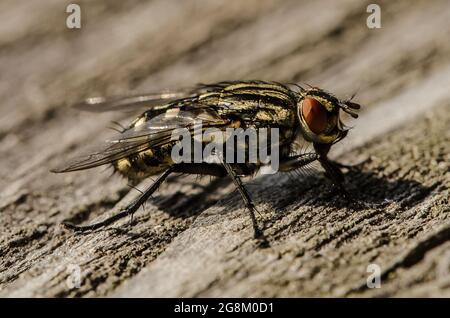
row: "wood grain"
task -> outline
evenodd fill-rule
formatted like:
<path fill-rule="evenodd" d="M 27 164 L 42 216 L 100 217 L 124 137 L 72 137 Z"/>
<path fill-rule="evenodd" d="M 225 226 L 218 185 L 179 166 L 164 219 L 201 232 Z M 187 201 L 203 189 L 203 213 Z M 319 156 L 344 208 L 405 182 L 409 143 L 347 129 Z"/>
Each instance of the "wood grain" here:
<path fill-rule="evenodd" d="M 0 5 L 0 153 L 0 296 L 92 297 L 97 296 L 245 296 L 450 296 L 449 140 L 450 108 L 450 13 L 447 1 L 381 1 L 382 29 L 368 29 L 366 23 L 368 1 L 275 1 L 271 0 L 221 1 L 79 1 L 83 13 L 81 30 L 66 29 L 65 2 L 51 0 L 33 1 L 3 1 Z M 115 213 L 139 193 L 127 187 L 126 181 L 101 169 L 62 175 L 49 174 L 50 169 L 73 155 L 112 135 L 106 128 L 113 119 L 127 124 L 132 118 L 122 113 L 89 114 L 77 112 L 68 105 L 89 96 L 151 91 L 203 82 L 240 79 L 259 79 L 304 83 L 325 88 L 343 98 L 357 92 L 356 100 L 364 106 L 360 119 L 347 122 L 354 127 L 347 138 L 331 152 L 339 162 L 358 164 L 358 170 L 346 172 L 346 185 L 367 207 L 356 207 L 337 195 L 321 173 L 293 179 L 284 174 L 245 180 L 262 215 L 258 217 L 270 245 L 262 249 L 252 238 L 251 223 L 230 180 L 173 176 L 137 214 L 132 228 L 127 227 L 128 220 L 119 221 L 111 228 L 80 236 L 62 228 L 61 221 L 90 222 Z M 367 265 L 378 264 L 383 272 L 379 290 L 366 287 Z M 77 288 L 69 283 L 73 266 L 80 268 L 81 280 Z M 140 188 L 152 181 L 147 179 Z"/>

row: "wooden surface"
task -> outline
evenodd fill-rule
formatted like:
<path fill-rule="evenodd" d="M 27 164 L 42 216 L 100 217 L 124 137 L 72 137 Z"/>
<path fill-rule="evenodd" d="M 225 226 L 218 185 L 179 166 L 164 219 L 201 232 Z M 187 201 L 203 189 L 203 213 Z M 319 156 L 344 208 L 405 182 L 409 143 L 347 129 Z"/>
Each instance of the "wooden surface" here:
<path fill-rule="evenodd" d="M 82 28 L 76 31 L 65 28 L 65 1 L 6 1 L 0 2 L 0 256 L 0 296 L 422 296 L 450 296 L 449 134 L 450 114 L 450 9 L 448 1 L 381 1 L 382 29 L 367 29 L 366 1 L 273 1 L 269 0 L 223 1 L 79 1 L 82 11 Z M 116 212 L 139 193 L 128 188 L 125 180 L 102 169 L 59 175 L 50 174 L 49 169 L 114 133 L 106 128 L 113 119 L 126 124 L 131 118 L 115 113 L 96 114 L 78 113 L 68 105 L 89 96 L 151 91 L 206 82 L 237 79 L 260 79 L 313 84 L 345 98 L 357 92 L 356 101 L 364 105 L 361 118 L 353 122 L 349 137 L 333 149 L 332 156 L 344 163 L 361 163 L 358 171 L 347 172 L 347 187 L 369 206 L 357 209 L 333 192 L 333 188 L 320 173 L 303 178 L 290 179 L 287 175 L 264 176 L 246 181 L 262 215 L 258 217 L 270 245 L 261 249 L 253 239 L 249 218 L 233 185 L 226 179 L 172 177 L 135 216 L 135 224 L 129 229 L 125 218 L 111 228 L 80 236 L 62 228 L 61 221 L 90 222 Z M 366 288 L 368 264 L 377 264 L 382 272 L 381 289 Z M 80 274 L 80 286 L 73 286 L 74 267 Z"/>

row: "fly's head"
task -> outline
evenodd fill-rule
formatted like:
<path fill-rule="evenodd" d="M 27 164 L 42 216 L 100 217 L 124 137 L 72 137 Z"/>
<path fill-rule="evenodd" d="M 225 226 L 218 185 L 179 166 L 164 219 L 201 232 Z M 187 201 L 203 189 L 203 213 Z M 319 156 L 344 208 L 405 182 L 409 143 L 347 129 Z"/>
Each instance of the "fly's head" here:
<path fill-rule="evenodd" d="M 308 89 L 302 89 L 299 95 L 299 99 L 297 105 L 297 112 L 300 123 L 301 130 L 304 137 L 307 141 L 323 144 L 333 144 L 344 138 L 348 132 L 341 120 L 340 115 L 341 110 L 349 114 L 354 118 L 358 118 L 357 110 L 360 109 L 360 105 L 349 100 L 343 101 L 328 93 L 318 88 L 313 87 Z"/>

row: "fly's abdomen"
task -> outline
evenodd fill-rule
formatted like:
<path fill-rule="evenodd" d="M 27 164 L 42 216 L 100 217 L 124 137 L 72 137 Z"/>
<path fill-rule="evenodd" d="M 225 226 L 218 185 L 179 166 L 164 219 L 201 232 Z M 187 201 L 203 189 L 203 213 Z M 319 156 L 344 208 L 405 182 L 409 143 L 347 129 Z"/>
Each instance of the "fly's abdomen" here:
<path fill-rule="evenodd" d="M 135 183 L 147 177 L 160 173 L 173 163 L 171 156 L 171 145 L 166 145 L 157 149 L 148 149 L 127 157 L 118 160 L 113 163 L 114 169 L 133 183 Z"/>

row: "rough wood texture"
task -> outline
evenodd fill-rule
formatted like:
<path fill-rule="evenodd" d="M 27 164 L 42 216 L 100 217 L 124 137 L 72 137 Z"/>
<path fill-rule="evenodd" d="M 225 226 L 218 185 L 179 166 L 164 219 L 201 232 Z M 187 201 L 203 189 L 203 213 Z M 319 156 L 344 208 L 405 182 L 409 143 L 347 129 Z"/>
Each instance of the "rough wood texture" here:
<path fill-rule="evenodd" d="M 370 30 L 365 26 L 367 1 L 273 1 L 269 0 L 223 1 L 79 1 L 83 13 L 82 30 L 68 30 L 65 26 L 65 4 L 57 0 L 35 1 L 5 1 L 0 3 L 0 158 L 0 296 L 450 296 L 449 134 L 450 116 L 450 13 L 448 1 L 382 1 L 382 29 Z M 128 188 L 125 181 L 100 169 L 63 175 L 49 174 L 50 168 L 111 133 L 106 128 L 111 120 L 129 121 L 123 114 L 88 114 L 69 109 L 68 105 L 87 96 L 154 90 L 217 80 L 250 78 L 309 83 L 346 97 L 357 91 L 357 101 L 365 106 L 349 137 L 333 150 L 333 156 L 343 163 L 360 163 L 358 171 L 347 172 L 347 187 L 371 207 L 357 209 L 336 194 L 321 174 L 293 180 L 286 175 L 264 176 L 251 181 L 249 186 L 260 211 L 269 246 L 261 249 L 252 238 L 250 221 L 232 184 L 226 179 L 171 178 L 135 217 L 133 228 L 126 228 L 127 219 L 116 223 L 113 228 L 79 236 L 59 226 L 62 220 L 85 222 L 111 215 L 139 193 Z M 377 263 L 383 272 L 380 290 L 366 288 L 367 265 Z M 79 266 L 82 280 L 79 288 L 70 285 L 74 266 Z"/>

